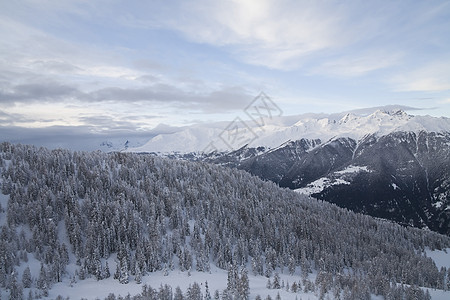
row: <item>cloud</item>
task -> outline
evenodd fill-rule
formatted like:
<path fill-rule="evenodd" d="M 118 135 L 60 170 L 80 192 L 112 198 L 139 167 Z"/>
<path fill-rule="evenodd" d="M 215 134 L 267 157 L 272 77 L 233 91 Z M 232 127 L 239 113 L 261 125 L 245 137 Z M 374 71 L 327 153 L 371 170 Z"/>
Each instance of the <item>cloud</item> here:
<path fill-rule="evenodd" d="M 418 91 L 433 92 L 450 90 L 450 60 L 444 60 L 437 62 L 437 61 L 429 63 L 421 67 L 410 70 L 407 70 L 390 78 L 389 81 L 396 91 Z"/>
<path fill-rule="evenodd" d="M 402 55 L 398 53 L 394 53 L 382 52 L 378 53 L 374 52 L 370 52 L 360 55 L 356 55 L 340 57 L 334 60 L 330 60 L 323 63 L 314 69 L 312 73 L 315 74 L 321 74 L 339 77 L 350 77 L 361 76 L 377 70 L 388 68 L 399 64 Z"/>
<path fill-rule="evenodd" d="M 431 109 L 429 108 L 423 108 L 415 107 L 404 105 L 392 104 L 394 105 L 389 105 L 379 106 L 367 108 L 355 109 L 348 111 L 346 111 L 339 114 L 344 115 L 348 113 L 352 113 L 358 115 L 366 116 L 373 113 L 377 110 L 388 111 L 395 111 L 399 110 L 408 111 L 421 111 Z"/>
<path fill-rule="evenodd" d="M 17 85 L 12 87 L 7 88 L 3 87 L 0 91 L 0 103 L 15 103 L 22 102 L 20 103 L 35 101 L 63 101 L 72 100 L 80 96 L 82 94 L 77 89 L 71 86 L 58 83 L 47 82 L 45 83 L 34 83 Z"/>
<path fill-rule="evenodd" d="M 418 21 L 409 17 L 428 13 L 435 8 L 422 5 L 402 5 L 386 1 L 374 3 L 354 1 L 343 2 L 333 1 L 302 1 L 286 0 L 276 1 L 272 0 L 250 1 L 218 1 L 214 2 L 201 0 L 193 2 L 182 2 L 169 13 L 164 12 L 159 16 L 153 16 L 147 24 L 148 28 L 155 28 L 155 18 L 160 26 L 179 32 L 190 41 L 219 47 L 232 54 L 235 58 L 248 64 L 263 66 L 273 69 L 286 70 L 294 70 L 309 64 L 315 64 L 332 56 L 355 55 L 364 61 L 357 61 L 361 65 L 352 69 L 347 68 L 343 71 L 350 75 L 368 72 L 376 68 L 373 61 L 367 61 L 371 56 L 361 57 L 360 52 L 370 49 L 386 53 L 394 49 L 397 53 L 404 45 L 400 42 L 412 29 L 417 32 L 416 24 L 425 22 L 424 18 Z M 128 18 L 127 25 L 145 26 L 145 19 L 136 16 Z M 343 69 L 337 60 L 334 67 Z M 391 61 L 380 61 L 384 64 L 390 65 Z M 343 56 L 342 60 L 349 61 L 349 57 Z"/>
<path fill-rule="evenodd" d="M 6 83 L 0 86 L 0 103 L 7 104 L 11 104 L 37 102 L 76 102 L 81 103 L 85 102 L 96 103 L 108 102 L 112 104 L 117 103 L 126 103 L 130 104 L 139 102 L 161 104 L 175 107 L 179 109 L 193 110 L 205 112 L 226 112 L 243 108 L 247 102 L 251 101 L 252 97 L 249 91 L 241 87 L 234 86 L 222 87 L 209 91 L 197 91 L 185 90 L 173 85 L 156 83 L 156 84 L 139 87 L 117 87 L 111 86 L 88 92 L 83 91 L 75 85 L 62 84 L 58 82 L 40 82 L 43 80 L 39 80 L 35 83 L 23 84 L 12 86 Z"/>
<path fill-rule="evenodd" d="M 245 107 L 245 102 L 252 100 L 254 92 L 250 92 L 242 87 L 231 84 L 212 83 L 198 79 L 194 76 L 178 72 L 174 73 L 156 59 L 134 54 L 127 60 L 118 49 L 88 45 L 71 40 L 72 35 L 67 38 L 54 36 L 46 31 L 27 25 L 27 22 L 21 22 L 0 14 L 0 50 L 2 54 L 0 61 L 0 105 L 22 105 L 30 103 L 76 103 L 84 103 L 95 104 L 108 102 L 110 106 L 138 103 L 153 103 L 159 106 L 172 107 L 178 111 L 185 111 L 216 113 L 227 112 Z M 54 10 L 66 12 L 73 7 L 61 5 Z M 80 8 L 75 7 L 76 14 L 86 17 Z M 49 13 L 52 19 L 58 14 Z M 54 23 L 62 20 L 58 19 Z"/>
<path fill-rule="evenodd" d="M 184 34 L 191 41 L 225 47 L 248 63 L 278 69 L 291 69 L 297 66 L 299 59 L 311 53 L 345 44 L 347 35 L 342 32 L 341 16 L 335 12 L 341 8 L 337 7 L 333 14 L 334 8 L 328 7 L 317 2 L 308 2 L 308 6 L 296 1 L 237 1 L 213 2 L 199 1 L 195 3 L 183 3 L 179 14 L 163 23 Z"/>
<path fill-rule="evenodd" d="M 11 125 L 15 122 L 20 121 L 25 121 L 27 120 L 25 116 L 21 114 L 15 113 L 10 113 L 0 110 L 0 125 L 4 125 L 3 126 L 7 125 Z"/>
<path fill-rule="evenodd" d="M 88 115 L 86 116 L 79 116 L 78 119 L 80 123 L 90 127 L 94 130 L 98 132 L 104 132 L 113 130 L 117 130 L 134 131 L 138 128 L 147 126 L 147 122 L 143 120 L 147 121 L 151 119 L 157 119 L 161 116 L 156 116 L 148 115 L 144 116 L 140 115 L 131 115 L 126 117 L 103 115 Z"/>
<path fill-rule="evenodd" d="M 40 60 L 36 60 L 30 64 L 30 67 L 39 71 L 43 71 L 47 73 L 49 73 L 62 74 L 60 73 L 67 74 L 80 73 L 84 70 L 70 63 L 63 61 L 50 60 L 46 61 Z"/>
<path fill-rule="evenodd" d="M 40 116 L 33 115 L 33 116 L 21 113 L 13 113 L 7 112 L 0 110 L 0 126 L 12 126 L 18 124 L 25 124 L 40 123 L 44 124 L 47 123 L 47 125 L 54 122 L 61 121 L 61 119 L 55 118 L 47 118 Z"/>
<path fill-rule="evenodd" d="M 241 87 L 224 87 L 210 92 L 192 91 L 186 91 L 174 86 L 163 84 L 157 84 L 149 87 L 137 88 L 125 88 L 111 87 L 102 89 L 88 94 L 85 99 L 97 102 L 109 101 L 122 102 L 153 102 L 162 104 L 175 106 L 179 110 L 199 111 L 207 113 L 223 113 L 243 108 L 246 104 L 252 100 L 253 96 L 245 89 Z"/>

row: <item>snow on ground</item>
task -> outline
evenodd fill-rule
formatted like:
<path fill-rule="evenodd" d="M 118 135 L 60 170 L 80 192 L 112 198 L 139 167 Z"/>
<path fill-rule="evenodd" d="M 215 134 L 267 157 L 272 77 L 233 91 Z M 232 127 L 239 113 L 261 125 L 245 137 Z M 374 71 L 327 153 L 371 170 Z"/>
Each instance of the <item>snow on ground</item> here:
<path fill-rule="evenodd" d="M 336 185 L 340 185 L 344 184 L 347 185 L 351 183 L 341 179 L 332 179 L 334 180 L 324 177 L 323 177 L 307 185 L 306 187 L 297 189 L 295 191 L 299 193 L 309 195 L 323 191 L 326 188 L 330 186 Z"/>
<path fill-rule="evenodd" d="M 424 291 L 427 290 L 429 291 L 432 300 L 446 300 L 450 299 L 450 292 L 448 291 L 439 290 L 429 289 L 424 289 Z"/>
<path fill-rule="evenodd" d="M 367 166 L 357 166 L 351 165 L 346 168 L 342 170 L 335 172 L 337 174 L 346 174 L 351 173 L 366 172 L 370 172 L 370 171 Z"/>
<path fill-rule="evenodd" d="M 101 281 L 91 278 L 76 283 L 71 287 L 70 280 L 66 278 L 64 282 L 55 284 L 49 292 L 49 296 L 42 299 L 54 299 L 59 295 L 69 298 L 73 300 L 82 298 L 89 299 L 103 299 L 113 292 L 117 296 L 125 296 L 129 293 L 132 296 L 139 294 L 145 284 L 157 290 L 162 286 L 166 284 L 170 285 L 174 294 L 178 285 L 185 294 L 189 286 L 196 282 L 200 285 L 203 294 L 205 294 L 205 282 L 207 281 L 212 298 L 216 289 L 221 293 L 226 288 L 227 282 L 227 272 L 212 266 L 211 273 L 205 273 L 193 271 L 189 274 L 178 270 L 171 271 L 168 276 L 164 276 L 164 271 L 155 272 L 143 277 L 142 284 L 137 284 L 133 281 L 127 284 L 121 284 L 112 278 L 106 279 Z M 259 294 L 264 300 L 269 294 L 274 300 L 279 292 L 282 300 L 299 299 L 308 300 L 318 300 L 318 293 L 308 293 L 287 291 L 286 288 L 278 289 L 269 289 L 266 287 L 268 278 L 261 276 L 255 276 L 249 273 L 250 287 L 250 299 L 254 299 Z M 450 299 L 450 292 L 440 290 L 428 289 L 431 295 L 433 300 L 445 300 Z M 291 275 L 285 274 L 280 274 L 280 281 L 290 285 L 295 281 L 300 281 L 302 277 L 298 274 Z M 380 296 L 371 295 L 371 299 L 376 300 L 381 300 L 384 298 Z M 24 289 L 24 296 L 28 295 L 29 289 Z M 314 282 L 314 273 L 309 279 Z M 333 295 L 329 294 L 329 299 L 333 299 Z"/>
<path fill-rule="evenodd" d="M 170 271 L 166 277 L 163 271 L 154 272 L 142 278 L 142 284 L 137 284 L 130 278 L 130 283 L 126 284 L 121 284 L 111 277 L 97 282 L 96 278 L 91 278 L 71 284 L 69 278 L 65 278 L 63 282 L 53 285 L 49 292 L 49 296 L 41 299 L 54 299 L 59 295 L 73 300 L 80 299 L 105 299 L 111 292 L 118 296 L 125 296 L 129 294 L 133 296 L 141 293 L 142 288 L 145 284 L 157 290 L 162 286 L 166 284 L 171 285 L 173 293 L 178 285 L 185 294 L 189 286 L 196 282 L 200 285 L 203 294 L 205 294 L 205 282 L 207 281 L 212 298 L 217 289 L 220 293 L 226 288 L 227 282 L 227 271 L 218 268 L 212 265 L 210 273 L 198 272 L 194 271 L 190 273 L 177 270 Z M 287 291 L 286 288 L 278 289 L 269 289 L 266 287 L 268 278 L 261 276 L 255 276 L 249 272 L 250 288 L 250 299 L 254 299 L 259 294 L 264 300 L 269 294 L 274 300 L 279 292 L 282 300 L 296 299 L 311 300 L 318 300 L 318 293 L 308 293 Z M 443 300 L 450 299 L 450 292 L 440 290 L 428 289 L 431 295 L 433 300 Z M 291 286 L 293 282 L 302 280 L 300 275 L 297 271 L 294 275 L 280 274 L 280 281 Z M 449 248 L 447 254 L 442 251 L 428 251 L 440 262 L 449 262 L 448 258 Z M 35 272 L 38 272 L 38 262 L 33 258 L 28 262 L 33 265 L 32 270 L 33 277 L 36 279 Z M 0 291 L 1 299 L 6 299 L 8 295 L 5 291 Z M 383 300 L 381 296 L 370 295 L 372 300 Z M 311 274 L 309 278 L 313 283 L 317 274 Z M 24 298 L 28 297 L 29 289 L 24 289 Z M 20 279 L 24 268 L 19 268 L 19 277 Z M 328 294 L 330 299 L 333 299 L 332 295 Z M 114 258 L 110 258 L 111 262 Z"/>
<path fill-rule="evenodd" d="M 400 187 L 394 183 L 392 183 L 391 186 L 394 190 L 400 189 Z"/>
<path fill-rule="evenodd" d="M 448 269 L 450 268 L 450 248 L 447 248 L 442 251 L 438 250 L 432 251 L 429 249 L 425 251 L 427 256 L 431 258 L 435 263 L 438 268 L 445 267 Z"/>
<path fill-rule="evenodd" d="M 442 201 L 438 201 L 438 202 L 432 204 L 433 207 L 434 205 L 434 207 L 439 209 L 440 208 L 442 207 L 443 203 Z"/>
<path fill-rule="evenodd" d="M 71 287 L 70 280 L 66 278 L 63 282 L 54 285 L 49 292 L 49 297 L 43 299 L 54 299 L 59 295 L 73 299 L 82 299 L 80 298 L 93 299 L 98 298 L 103 299 L 111 293 L 118 295 L 125 296 L 129 293 L 131 296 L 139 294 L 142 290 L 143 285 L 146 284 L 154 289 L 158 290 L 160 286 L 167 284 L 171 286 L 174 293 L 178 285 L 185 294 L 190 284 L 191 285 L 196 281 L 200 286 L 204 295 L 205 291 L 205 283 L 207 280 L 211 296 L 217 289 L 220 293 L 227 287 L 227 271 L 218 268 L 212 265 L 210 273 L 206 273 L 193 271 L 189 274 L 178 270 L 170 271 L 168 276 L 164 276 L 164 271 L 155 272 L 143 277 L 142 284 L 137 284 L 133 281 L 127 284 L 121 284 L 116 280 L 111 277 L 98 282 L 95 278 L 90 278 L 76 283 Z M 295 293 L 286 291 L 286 288 L 278 289 L 269 289 L 266 287 L 268 279 L 263 276 L 255 276 L 249 273 L 250 287 L 250 299 L 254 299 L 259 294 L 263 299 L 270 295 L 274 300 L 279 292 L 282 299 L 307 299 L 314 300 L 318 299 L 316 294 L 299 292 Z M 291 285 L 295 281 L 300 282 L 301 278 L 299 274 L 290 275 L 286 274 L 280 274 L 280 280 Z M 24 295 L 27 297 L 29 289 L 25 289 Z M 314 280 L 312 275 L 310 280 Z"/>
<path fill-rule="evenodd" d="M 297 189 L 295 191 L 302 194 L 309 195 L 323 191 L 326 188 L 335 185 L 347 185 L 352 184 L 349 182 L 341 178 L 333 178 L 323 177 L 312 182 L 305 187 Z M 339 171 L 334 172 L 334 174 L 340 176 L 344 175 L 343 177 L 347 179 L 349 175 L 350 177 L 354 174 L 361 172 L 372 172 L 367 166 L 360 166 L 350 165 L 344 169 Z"/>

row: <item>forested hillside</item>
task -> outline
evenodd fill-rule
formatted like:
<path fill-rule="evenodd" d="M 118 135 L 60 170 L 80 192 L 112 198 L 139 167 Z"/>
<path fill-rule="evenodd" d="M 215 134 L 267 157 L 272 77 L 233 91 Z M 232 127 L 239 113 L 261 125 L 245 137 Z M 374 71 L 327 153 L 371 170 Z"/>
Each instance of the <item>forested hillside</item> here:
<path fill-rule="evenodd" d="M 243 269 L 254 275 L 271 277 L 280 272 L 302 274 L 303 285 L 316 291 L 319 296 L 344 297 L 351 299 L 369 299 L 371 294 L 384 296 L 388 299 L 401 299 L 397 284 L 446 289 L 448 274 L 446 268 L 438 269 L 433 261 L 424 255 L 424 249 L 441 249 L 450 247 L 450 238 L 439 234 L 401 226 L 351 212 L 328 203 L 315 200 L 261 180 L 243 171 L 206 164 L 165 159 L 153 156 L 126 153 L 74 152 L 3 143 L 0 150 L 1 194 L 0 223 L 0 286 L 14 297 L 32 291 L 33 297 L 45 296 L 54 284 L 68 277 L 75 283 L 91 277 L 101 280 L 112 277 L 124 285 L 132 281 L 140 282 L 145 275 L 159 270 L 202 271 L 208 273 L 212 265 L 229 270 Z M 249 292 L 239 289 L 237 284 L 231 284 L 228 291 L 220 294 L 222 298 L 247 299 Z M 25 267 L 31 256 L 40 261 L 41 267 L 35 274 Z M 418 297 L 427 298 L 423 291 L 415 288 Z M 317 274 L 315 282 L 309 282 L 309 273 Z M 114 265 L 107 264 L 107 259 L 115 256 Z M 68 265 L 77 265 L 74 272 Z M 195 297 L 188 293 L 187 298 Z"/>

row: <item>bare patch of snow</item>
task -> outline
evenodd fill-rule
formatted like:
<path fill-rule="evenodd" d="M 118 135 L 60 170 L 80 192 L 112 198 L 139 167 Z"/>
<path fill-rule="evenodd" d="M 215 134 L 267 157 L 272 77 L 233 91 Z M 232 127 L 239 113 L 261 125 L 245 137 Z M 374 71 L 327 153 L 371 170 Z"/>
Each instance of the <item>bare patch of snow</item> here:
<path fill-rule="evenodd" d="M 370 169 L 369 170 L 367 166 L 359 166 L 351 165 L 346 168 L 342 170 L 335 172 L 337 174 L 346 174 L 350 173 L 367 172 L 371 172 Z"/>
<path fill-rule="evenodd" d="M 434 206 L 436 208 L 441 208 L 443 204 L 443 202 L 442 201 L 438 201 L 438 202 L 432 204 L 432 206 Z"/>
<path fill-rule="evenodd" d="M 297 189 L 294 191 L 303 194 L 309 195 L 323 191 L 325 188 L 336 185 L 348 185 L 351 183 L 340 178 L 336 179 L 332 179 L 325 177 L 323 177 L 307 185 L 306 187 Z"/>
<path fill-rule="evenodd" d="M 401 188 L 399 186 L 394 183 L 392 183 L 391 186 L 394 190 L 398 190 Z"/>

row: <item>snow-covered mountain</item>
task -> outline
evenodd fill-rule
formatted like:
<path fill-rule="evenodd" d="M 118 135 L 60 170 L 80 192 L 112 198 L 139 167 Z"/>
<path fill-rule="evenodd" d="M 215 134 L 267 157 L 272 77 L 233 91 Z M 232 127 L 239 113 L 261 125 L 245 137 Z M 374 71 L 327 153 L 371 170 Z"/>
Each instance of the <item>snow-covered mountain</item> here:
<path fill-rule="evenodd" d="M 239 146 L 275 148 L 289 141 L 304 139 L 318 139 L 325 141 L 341 137 L 346 137 L 358 140 L 369 134 L 376 134 L 380 136 L 399 131 L 411 131 L 417 133 L 421 131 L 436 132 L 450 131 L 450 118 L 437 118 L 429 116 L 411 116 L 400 110 L 393 110 L 389 111 L 378 109 L 371 113 L 362 115 L 355 112 L 328 115 L 322 114 L 308 114 L 296 116 L 281 117 L 265 120 L 264 126 L 260 126 L 251 121 L 240 121 L 227 124 L 225 122 L 192 126 L 171 134 L 161 134 L 154 137 L 141 147 L 128 149 L 132 152 L 146 152 L 165 153 L 178 152 L 182 153 L 195 152 L 228 151 L 237 150 Z M 248 145 L 231 141 L 231 138 L 237 138 L 243 141 L 249 141 Z"/>
<path fill-rule="evenodd" d="M 305 115 L 295 118 L 287 117 L 270 120 L 263 127 L 253 126 L 239 133 L 242 140 L 252 142 L 235 149 L 227 149 L 226 138 L 234 132 L 221 131 L 219 126 L 199 126 L 186 129 L 170 135 L 157 136 L 140 148 L 135 148 L 130 151 L 152 152 L 175 158 L 204 161 L 245 170 L 264 179 L 273 181 L 282 187 L 286 187 L 358 212 L 392 220 L 404 224 L 426 228 L 448 234 L 450 233 L 450 118 L 425 116 L 412 116 L 399 109 L 392 110 L 378 109 L 369 113 L 353 112 L 330 115 Z M 215 146 L 208 148 L 208 144 Z"/>

